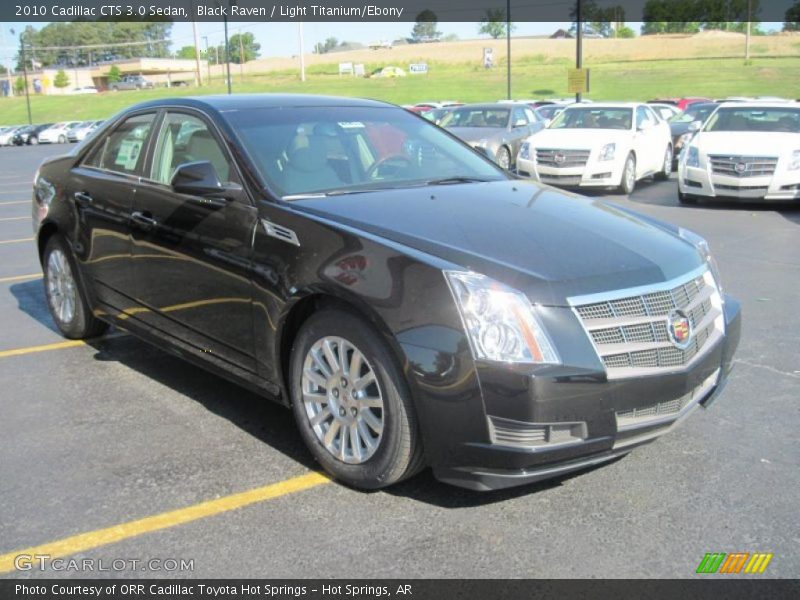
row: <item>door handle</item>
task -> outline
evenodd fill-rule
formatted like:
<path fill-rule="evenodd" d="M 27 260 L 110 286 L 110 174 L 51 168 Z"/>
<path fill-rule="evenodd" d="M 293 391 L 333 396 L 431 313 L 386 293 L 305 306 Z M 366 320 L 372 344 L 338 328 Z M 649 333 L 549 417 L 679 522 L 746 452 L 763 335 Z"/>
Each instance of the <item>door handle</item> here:
<path fill-rule="evenodd" d="M 145 213 L 138 211 L 131 213 L 131 219 L 141 225 L 148 227 L 156 227 L 159 222 L 148 213 Z"/>
<path fill-rule="evenodd" d="M 93 198 L 88 193 L 84 192 L 74 192 L 74 199 L 79 202 L 86 204 L 90 204 L 93 202 Z"/>

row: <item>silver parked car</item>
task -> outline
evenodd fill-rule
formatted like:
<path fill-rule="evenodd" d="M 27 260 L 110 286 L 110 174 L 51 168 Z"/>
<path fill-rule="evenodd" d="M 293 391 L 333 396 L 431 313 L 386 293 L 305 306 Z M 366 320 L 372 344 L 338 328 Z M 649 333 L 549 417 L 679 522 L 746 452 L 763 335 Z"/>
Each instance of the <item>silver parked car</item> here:
<path fill-rule="evenodd" d="M 513 169 L 522 142 L 531 135 L 543 129 L 544 123 L 534 112 L 530 106 L 522 103 L 496 103 L 467 105 L 455 108 L 439 124 L 472 146 L 494 156 L 497 163 L 505 169 Z"/>

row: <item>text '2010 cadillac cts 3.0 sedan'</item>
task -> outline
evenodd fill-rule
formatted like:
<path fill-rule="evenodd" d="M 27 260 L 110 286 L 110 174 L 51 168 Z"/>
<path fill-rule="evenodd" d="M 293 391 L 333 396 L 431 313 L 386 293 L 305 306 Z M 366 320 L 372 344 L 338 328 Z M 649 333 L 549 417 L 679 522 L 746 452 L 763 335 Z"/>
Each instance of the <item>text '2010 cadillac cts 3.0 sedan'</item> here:
<path fill-rule="evenodd" d="M 44 162 L 35 178 L 33 212 L 48 301 L 57 326 L 70 339 L 98 335 L 109 322 L 292 407 L 302 437 L 322 467 L 340 480 L 365 489 L 391 485 L 430 464 L 439 480 L 476 489 L 501 488 L 551 477 L 607 461 L 661 435 L 699 405 L 707 405 L 726 381 L 740 333 L 739 304 L 721 292 L 717 270 L 705 241 L 697 235 L 605 203 L 518 180 L 443 130 L 397 107 L 371 101 L 323 97 L 255 95 L 155 101 L 130 108 L 111 119 L 70 154 Z"/>

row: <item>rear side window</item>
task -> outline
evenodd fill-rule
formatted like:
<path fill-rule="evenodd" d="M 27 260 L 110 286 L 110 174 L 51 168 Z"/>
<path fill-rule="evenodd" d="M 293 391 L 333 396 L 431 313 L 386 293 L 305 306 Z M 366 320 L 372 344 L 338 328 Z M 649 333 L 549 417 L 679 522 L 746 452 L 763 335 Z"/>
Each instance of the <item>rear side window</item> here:
<path fill-rule="evenodd" d="M 124 121 L 104 138 L 92 152 L 84 163 L 89 166 L 125 174 L 137 174 L 141 172 L 147 142 L 155 117 L 155 113 L 149 113 L 130 117 Z"/>

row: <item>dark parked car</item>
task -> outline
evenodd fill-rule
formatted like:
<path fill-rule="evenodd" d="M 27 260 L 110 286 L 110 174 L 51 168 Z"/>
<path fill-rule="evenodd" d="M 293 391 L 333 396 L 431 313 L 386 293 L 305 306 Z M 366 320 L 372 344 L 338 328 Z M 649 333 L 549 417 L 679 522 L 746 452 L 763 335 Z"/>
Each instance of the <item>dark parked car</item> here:
<path fill-rule="evenodd" d="M 719 106 L 719 102 L 703 102 L 689 105 L 684 112 L 677 115 L 669 120 L 669 124 L 674 147 L 673 158 L 673 166 L 676 167 L 678 163 L 680 152 L 699 128 L 713 111 Z"/>
<path fill-rule="evenodd" d="M 461 106 L 454 109 L 440 121 L 439 125 L 474 147 L 484 149 L 490 156 L 494 156 L 498 165 L 508 170 L 514 168 L 521 144 L 528 137 L 544 128 L 544 121 L 537 117 L 532 108 L 524 103 L 496 103 L 494 104 L 478 104 Z"/>
<path fill-rule="evenodd" d="M 328 473 L 353 486 L 375 488 L 391 485 L 429 464 L 441 480 L 475 489 L 501 488 L 539 480 L 606 462 L 668 431 L 697 407 L 709 404 L 726 382 L 740 334 L 739 303 L 721 293 L 716 267 L 705 241 L 695 234 L 612 205 L 515 178 L 443 130 L 399 108 L 373 101 L 309 96 L 255 95 L 159 100 L 131 107 L 106 122 L 87 143 L 43 163 L 34 182 L 33 215 L 48 304 L 56 324 L 68 339 L 96 336 L 113 324 L 292 408 L 304 442 Z"/>
<path fill-rule="evenodd" d="M 47 124 L 31 125 L 18 130 L 12 138 L 12 143 L 18 146 L 25 145 L 37 145 L 39 140 L 38 136 L 40 132 L 52 126 L 52 122 Z"/>

